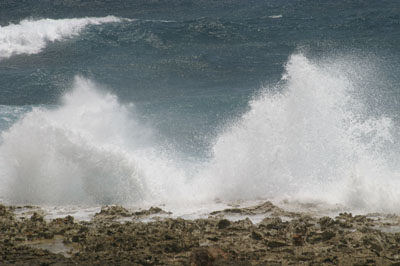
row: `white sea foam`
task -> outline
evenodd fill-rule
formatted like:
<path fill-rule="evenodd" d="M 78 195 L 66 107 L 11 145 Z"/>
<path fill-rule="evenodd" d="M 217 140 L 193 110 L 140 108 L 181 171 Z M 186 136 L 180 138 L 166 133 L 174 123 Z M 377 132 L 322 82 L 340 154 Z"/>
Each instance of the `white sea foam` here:
<path fill-rule="evenodd" d="M 34 108 L 8 130 L 2 133 L 3 142 L 0 147 L 0 197 L 13 203 L 50 204 L 101 204 L 114 203 L 127 205 L 165 203 L 193 211 L 193 202 L 202 202 L 201 208 L 208 206 L 217 198 L 223 201 L 252 200 L 260 199 L 278 201 L 285 199 L 292 201 L 340 204 L 353 210 L 399 212 L 400 190 L 398 135 L 399 130 L 394 121 L 389 117 L 372 112 L 361 102 L 364 83 L 362 75 L 352 68 L 352 63 L 345 60 L 328 63 L 313 62 L 300 54 L 294 54 L 288 61 L 282 81 L 273 88 L 264 88 L 249 104 L 249 111 L 228 125 L 212 143 L 212 156 L 208 162 L 198 162 L 198 171 L 189 175 L 184 163 L 177 161 L 170 151 L 155 143 L 151 128 L 136 120 L 133 106 L 120 104 L 115 96 L 103 92 L 91 81 L 78 77 L 70 93 L 64 96 L 62 105 L 56 109 Z"/>
<path fill-rule="evenodd" d="M 362 89 L 351 79 L 355 77 L 346 73 L 346 66 L 349 62 L 326 65 L 311 62 L 302 55 L 292 55 L 286 66 L 286 71 L 279 89 L 280 93 L 273 93 L 267 88 L 250 103 L 250 109 L 246 114 L 231 125 L 217 138 L 213 147 L 213 159 L 206 168 L 201 181 L 210 195 L 224 199 L 252 199 L 256 198 L 273 199 L 285 199 L 308 201 L 321 201 L 342 204 L 353 209 L 384 211 L 400 211 L 400 196 L 397 192 L 400 187 L 400 171 L 389 164 L 390 160 L 400 160 L 399 153 L 394 151 L 397 141 L 391 133 L 398 130 L 390 118 L 383 116 L 369 116 L 368 108 L 353 96 Z"/>
<path fill-rule="evenodd" d="M 267 16 L 272 19 L 282 18 L 283 17 L 282 14 L 278 14 L 280 15 L 275 15 Z"/>
<path fill-rule="evenodd" d="M 154 199 L 162 200 L 169 193 L 179 194 L 179 188 L 174 188 L 174 182 L 184 183 L 179 179 L 180 171 L 174 169 L 168 159 L 163 159 L 161 150 L 155 151 L 148 144 L 152 142 L 152 131 L 132 118 L 133 106 L 120 105 L 114 95 L 99 92 L 96 85 L 90 81 L 77 77 L 72 91 L 64 96 L 62 106 L 54 110 L 35 108 L 7 131 L 2 134 L 3 143 L 0 149 L 0 157 L 2 189 L 2 195 L 11 202 L 20 203 L 49 204 L 108 204 L 112 203 L 129 204 Z"/>
<path fill-rule="evenodd" d="M 14 55 L 23 54 L 36 54 L 42 51 L 49 42 L 61 41 L 61 40 L 79 35 L 82 30 L 89 25 L 98 25 L 103 23 L 118 22 L 122 21 L 123 19 L 112 16 L 98 18 L 94 17 L 63 19 L 47 19 L 33 20 L 29 19 L 23 20 L 18 24 L 11 24 L 6 26 L 0 27 L 0 58 L 8 58 Z"/>

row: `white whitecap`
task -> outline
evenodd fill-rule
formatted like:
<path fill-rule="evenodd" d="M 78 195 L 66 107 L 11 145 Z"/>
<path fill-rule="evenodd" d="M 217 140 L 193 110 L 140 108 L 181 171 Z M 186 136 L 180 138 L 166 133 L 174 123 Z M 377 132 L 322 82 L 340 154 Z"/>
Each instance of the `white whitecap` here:
<path fill-rule="evenodd" d="M 278 15 L 272 15 L 267 17 L 273 19 L 281 18 L 284 16 L 281 14 Z"/>
<path fill-rule="evenodd" d="M 90 17 L 66 19 L 40 19 L 38 20 L 26 19 L 17 24 L 10 24 L 6 26 L 0 26 L 0 59 L 8 58 L 14 55 L 25 54 L 36 54 L 41 52 L 47 45 L 50 42 L 60 41 L 72 37 L 79 35 L 83 29 L 89 25 L 98 25 L 103 23 L 120 22 L 124 19 L 113 16 L 109 16 L 105 17 Z"/>

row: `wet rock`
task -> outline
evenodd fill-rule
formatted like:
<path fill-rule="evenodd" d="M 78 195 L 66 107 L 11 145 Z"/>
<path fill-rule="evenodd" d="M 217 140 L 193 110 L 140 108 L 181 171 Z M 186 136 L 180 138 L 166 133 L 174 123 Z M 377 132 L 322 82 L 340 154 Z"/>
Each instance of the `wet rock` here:
<path fill-rule="evenodd" d="M 381 252 L 383 249 L 382 245 L 381 245 L 380 241 L 372 236 L 366 236 L 362 238 L 363 243 L 367 246 L 373 250 L 377 252 Z"/>
<path fill-rule="evenodd" d="M 339 213 L 338 218 L 351 219 L 353 218 L 351 217 L 353 217 L 351 213 L 343 212 L 345 213 Z"/>
<path fill-rule="evenodd" d="M 215 242 L 219 240 L 219 238 L 215 236 L 213 237 L 207 237 L 207 239 Z"/>
<path fill-rule="evenodd" d="M 261 234 L 255 231 L 254 230 L 251 234 L 251 237 L 256 240 L 262 240 L 263 238 Z"/>
<path fill-rule="evenodd" d="M 332 218 L 325 216 L 321 218 L 320 218 L 318 222 L 322 227 L 330 227 L 334 225 L 335 223 L 335 222 Z"/>
<path fill-rule="evenodd" d="M 275 218 L 264 218 L 259 225 L 260 227 L 264 227 L 267 229 L 273 229 L 278 230 L 284 227 L 285 227 L 286 224 L 282 222 L 282 219 L 278 217 L 273 217 Z"/>
<path fill-rule="evenodd" d="M 75 234 L 77 235 L 73 235 L 71 239 L 71 241 L 77 243 L 82 241 L 86 238 L 85 234 Z"/>
<path fill-rule="evenodd" d="M 31 208 L 38 214 L 26 219 L 13 218 L 12 211 L 6 207 L 5 215 L 0 215 L 0 260 L 2 265 L 40 265 L 45 262 L 51 265 L 105 265 L 257 265 L 327 265 L 331 264 L 342 265 L 396 265 L 399 261 L 400 233 L 380 232 L 374 228 L 386 226 L 387 221 L 371 220 L 364 216 L 340 215 L 334 220 L 327 217 L 318 218 L 300 213 L 292 215 L 293 219 L 285 222 L 278 217 L 271 217 L 273 212 L 277 213 L 278 209 L 269 203 L 264 203 L 258 207 L 242 208 L 240 214 L 249 213 L 265 213 L 266 217 L 260 224 L 255 224 L 249 219 L 234 221 L 213 217 L 206 219 L 190 220 L 167 218 L 145 223 L 133 217 L 132 221 L 122 223 L 114 218 L 128 214 L 122 207 L 106 207 L 89 222 L 77 222 L 71 217 L 59 218 L 47 223 L 42 219 L 39 208 Z M 21 246 L 29 240 L 37 241 L 57 243 L 74 248 L 69 258 L 46 251 L 39 251 L 34 248 Z M 164 212 L 159 208 L 152 208 L 137 213 L 138 216 Z M 400 223 L 398 217 L 390 217 L 396 223 Z M 132 216 L 136 215 L 128 212 Z"/>
<path fill-rule="evenodd" d="M 368 218 L 362 215 L 357 215 L 354 217 L 354 221 L 358 222 L 359 223 L 366 223 L 370 220 Z"/>
<path fill-rule="evenodd" d="M 250 215 L 265 214 L 269 213 L 275 216 L 284 215 L 289 215 L 290 217 L 291 213 L 287 212 L 280 208 L 274 205 L 271 202 L 267 201 L 259 205 L 249 207 L 241 208 L 231 208 L 225 209 L 221 211 L 215 211 L 210 213 L 211 215 L 228 214 L 235 214 Z"/>
<path fill-rule="evenodd" d="M 220 220 L 217 224 L 218 229 L 224 229 L 230 226 L 231 224 L 231 222 L 230 221 L 226 219 L 221 219 L 223 220 Z"/>
<path fill-rule="evenodd" d="M 32 222 L 44 222 L 44 220 L 43 216 L 36 212 L 34 212 L 30 219 Z"/>
<path fill-rule="evenodd" d="M 313 231 L 308 233 L 307 238 L 307 242 L 313 244 L 315 244 L 322 241 L 328 241 L 337 235 L 336 234 L 334 231 L 330 230 L 325 230 L 327 231 Z"/>
<path fill-rule="evenodd" d="M 120 206 L 106 206 L 101 209 L 100 213 L 96 213 L 95 216 L 115 216 L 128 217 L 133 215 L 126 209 Z"/>
<path fill-rule="evenodd" d="M 297 246 L 300 246 L 304 244 L 304 239 L 303 235 L 299 234 L 294 234 L 293 237 L 293 244 Z"/>
<path fill-rule="evenodd" d="M 292 224 L 293 229 L 292 229 L 296 235 L 297 234 L 306 235 L 308 231 L 308 227 L 307 224 L 301 221 L 298 221 L 294 220 Z"/>
<path fill-rule="evenodd" d="M 335 237 L 336 235 L 336 233 L 334 231 L 330 230 L 325 230 L 327 231 L 323 231 L 321 235 L 322 242 L 323 241 L 327 241 Z"/>
<path fill-rule="evenodd" d="M 51 232 L 47 231 L 43 231 L 38 233 L 38 237 L 41 238 L 50 239 L 54 237 L 54 234 Z"/>
<path fill-rule="evenodd" d="M 192 250 L 189 260 L 189 265 L 192 266 L 211 266 L 215 265 L 214 262 L 218 259 L 220 260 L 218 265 L 223 265 L 220 263 L 222 263 L 221 259 L 226 261 L 229 257 L 229 255 L 217 247 L 199 247 L 201 248 L 196 248 Z"/>
<path fill-rule="evenodd" d="M 244 211 L 243 210 L 236 208 L 229 208 L 231 209 L 226 209 L 222 211 L 215 211 L 210 213 L 210 215 L 223 214 L 240 214 Z"/>
<path fill-rule="evenodd" d="M 246 230 L 250 230 L 249 229 L 254 226 L 253 225 L 252 221 L 248 218 L 234 222 L 234 227 L 238 227 L 242 228 Z"/>
<path fill-rule="evenodd" d="M 270 240 L 266 242 L 266 245 L 271 248 L 276 248 L 281 247 L 289 245 L 288 244 L 282 241 L 276 240 Z"/>
<path fill-rule="evenodd" d="M 64 218 L 62 220 L 63 223 L 66 224 L 70 225 L 74 223 L 74 218 L 71 216 L 69 215 Z"/>
<path fill-rule="evenodd" d="M 0 204 L 0 216 L 6 216 L 7 212 L 7 208 L 3 205 Z"/>
<path fill-rule="evenodd" d="M 346 213 L 340 213 L 336 218 L 336 223 L 337 223 L 341 226 L 339 227 L 348 228 L 353 228 L 353 217 L 351 213 Z"/>
<path fill-rule="evenodd" d="M 158 207 L 151 207 L 151 208 L 147 210 L 143 210 L 135 212 L 134 211 L 134 215 L 141 216 L 156 214 L 172 214 L 171 212 L 167 212 Z"/>

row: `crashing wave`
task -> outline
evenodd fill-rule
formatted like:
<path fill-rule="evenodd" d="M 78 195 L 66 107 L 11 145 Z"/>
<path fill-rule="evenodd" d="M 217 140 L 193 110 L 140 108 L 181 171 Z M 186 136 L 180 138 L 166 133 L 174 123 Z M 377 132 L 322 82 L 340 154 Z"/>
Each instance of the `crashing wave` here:
<path fill-rule="evenodd" d="M 91 81 L 78 77 L 71 92 L 63 97 L 62 105 L 55 109 L 34 108 L 2 134 L 2 143 L 0 147 L 0 197 L 15 203 L 71 204 L 76 203 L 115 204 L 187 202 L 192 201 L 212 202 L 217 198 L 227 201 L 264 199 L 278 201 L 286 199 L 293 201 L 339 204 L 355 210 L 398 212 L 400 180 L 398 161 L 400 157 L 397 135 L 399 131 L 396 121 L 385 115 L 378 115 L 361 101 L 360 91 L 365 90 L 363 76 L 348 60 L 339 60 L 329 64 L 311 61 L 301 54 L 295 54 L 290 57 L 282 80 L 273 88 L 264 88 L 249 104 L 249 111 L 228 125 L 211 143 L 212 155 L 208 161 L 199 160 L 193 173 L 189 167 L 172 156 L 171 151 L 156 144 L 151 130 L 136 119 L 132 106 L 119 103 L 115 95 L 103 92 Z M 363 64 L 363 72 L 368 67 Z"/>

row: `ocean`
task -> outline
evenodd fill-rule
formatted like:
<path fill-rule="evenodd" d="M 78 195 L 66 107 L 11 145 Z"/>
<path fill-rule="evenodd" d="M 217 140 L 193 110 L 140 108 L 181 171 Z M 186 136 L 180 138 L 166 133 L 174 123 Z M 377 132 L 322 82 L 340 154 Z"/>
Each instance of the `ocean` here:
<path fill-rule="evenodd" d="M 181 210 L 212 209 L 215 204 L 237 202 L 244 203 L 268 200 L 279 204 L 311 204 L 362 212 L 400 213 L 400 199 L 400 1 L 354 0 L 328 1 L 317 0 L 181 1 L 39 0 L 3 0 L 0 4 L 0 201 L 11 204 L 29 204 L 45 206 L 96 206 L 114 204 L 126 206 L 165 206 L 170 209 L 181 206 Z"/>

